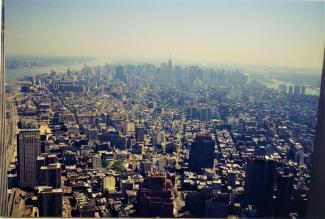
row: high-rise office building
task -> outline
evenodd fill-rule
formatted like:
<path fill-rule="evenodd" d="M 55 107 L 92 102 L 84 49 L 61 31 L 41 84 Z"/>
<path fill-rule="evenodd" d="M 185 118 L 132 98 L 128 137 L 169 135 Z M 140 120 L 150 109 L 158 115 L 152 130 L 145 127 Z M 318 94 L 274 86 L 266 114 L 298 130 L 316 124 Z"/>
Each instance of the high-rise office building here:
<path fill-rule="evenodd" d="M 62 217 L 63 201 L 63 197 L 62 190 L 60 189 L 54 189 L 50 187 L 44 186 L 38 188 L 38 201 L 39 215 L 42 217 Z"/>
<path fill-rule="evenodd" d="M 244 198 L 245 206 L 252 205 L 256 208 L 258 217 L 272 217 L 272 204 L 274 184 L 275 172 L 276 166 L 274 161 L 263 158 L 257 158 L 255 159 L 249 159 L 246 170 L 245 189 L 245 193 Z"/>
<path fill-rule="evenodd" d="M 19 186 L 22 188 L 26 188 L 31 189 L 37 185 L 37 157 L 40 152 L 40 133 L 39 129 L 21 129 L 18 134 L 17 142 L 18 152 L 18 176 Z"/>
<path fill-rule="evenodd" d="M 55 154 L 51 154 L 43 153 L 44 154 L 40 154 L 37 158 L 37 185 L 44 186 L 50 186 L 54 188 L 60 188 L 61 186 L 61 166 Z"/>
<path fill-rule="evenodd" d="M 142 184 L 138 193 L 138 202 L 137 209 L 139 216 L 144 217 L 173 217 L 174 213 L 174 199 L 172 193 L 171 186 L 171 182 L 167 181 L 166 175 L 160 174 L 151 174 L 146 178 Z"/>
<path fill-rule="evenodd" d="M 225 193 L 219 193 L 221 194 L 217 194 L 216 197 L 215 197 L 210 200 L 206 200 L 205 203 L 205 211 L 204 216 L 210 218 L 225 218 L 228 216 L 229 212 L 229 201 L 230 203 L 229 195 Z"/>
<path fill-rule="evenodd" d="M 300 95 L 301 90 L 300 87 L 301 86 L 295 85 L 294 88 L 294 94 L 296 95 Z"/>
<path fill-rule="evenodd" d="M 299 93 L 303 96 L 306 95 L 306 86 L 302 86 L 301 89 L 301 93 Z"/>
<path fill-rule="evenodd" d="M 291 194 L 292 196 L 294 178 L 293 174 L 280 172 L 277 177 L 277 186 L 276 197 L 275 206 L 274 217 L 279 218 L 288 218 L 289 216 L 291 204 Z"/>
<path fill-rule="evenodd" d="M 168 70 L 171 74 L 172 70 L 172 62 L 171 57 L 169 57 L 168 64 Z"/>
<path fill-rule="evenodd" d="M 169 57 L 167 68 L 167 71 L 168 79 L 174 81 L 175 77 L 174 72 L 173 74 L 173 69 L 171 57 Z"/>
<path fill-rule="evenodd" d="M 289 86 L 288 93 L 289 94 L 293 94 L 293 86 Z"/>
<path fill-rule="evenodd" d="M 101 158 L 99 154 L 94 154 L 93 153 L 92 158 L 91 162 L 92 166 L 93 169 L 97 169 L 101 168 Z"/>
<path fill-rule="evenodd" d="M 308 204 L 307 211 L 307 218 L 325 218 L 325 200 L 324 195 L 325 189 L 324 184 L 325 186 L 325 167 L 324 169 L 325 163 L 325 131 L 325 50 L 324 48 L 323 64 L 319 102 L 318 111 L 314 149 L 312 156 L 312 164 L 311 187 Z"/>
<path fill-rule="evenodd" d="M 139 142 L 143 142 L 144 140 L 144 135 L 145 131 L 144 126 L 143 124 L 137 124 L 136 127 L 135 133 L 136 141 Z"/>
<path fill-rule="evenodd" d="M 57 163 L 51 163 L 47 165 L 40 166 L 38 170 L 37 168 L 37 185 L 52 186 L 50 187 L 56 188 L 60 188 L 61 186 L 61 167 L 60 163 L 56 162 Z M 38 161 L 38 165 L 36 166 L 39 166 L 39 158 Z"/>
<path fill-rule="evenodd" d="M 200 135 L 196 137 L 195 141 L 191 144 L 191 148 L 189 156 L 189 164 L 190 170 L 194 171 L 195 172 L 200 173 L 202 168 L 213 168 L 214 164 L 214 156 L 215 142 L 210 136 L 204 135 Z"/>
<path fill-rule="evenodd" d="M 0 172 L 0 216 L 8 216 L 8 206 L 7 183 L 7 175 L 6 156 L 5 133 L 5 68 L 4 63 L 5 65 L 4 58 L 4 0 L 0 1 L 1 32 L 0 47 L 1 47 L 0 62 L 0 167 L 1 165 Z"/>
<path fill-rule="evenodd" d="M 279 86 L 279 90 L 281 94 L 286 94 L 287 90 L 287 85 L 282 84 L 280 85 Z"/>
<path fill-rule="evenodd" d="M 127 80 L 126 79 L 124 72 L 124 70 L 123 66 L 117 66 L 116 69 L 115 73 L 116 77 L 116 79 L 123 81 Z"/>

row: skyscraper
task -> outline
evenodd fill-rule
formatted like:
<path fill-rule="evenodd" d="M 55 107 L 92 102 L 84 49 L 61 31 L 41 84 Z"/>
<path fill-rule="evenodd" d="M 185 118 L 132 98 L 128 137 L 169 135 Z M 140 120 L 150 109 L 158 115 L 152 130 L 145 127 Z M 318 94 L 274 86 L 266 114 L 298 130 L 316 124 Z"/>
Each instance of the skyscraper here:
<path fill-rule="evenodd" d="M 299 93 L 303 96 L 306 95 L 306 86 L 302 86 L 301 89 L 301 93 Z"/>
<path fill-rule="evenodd" d="M 245 198 L 244 196 L 246 206 L 250 205 L 254 205 L 256 208 L 258 217 L 272 217 L 272 202 L 274 185 L 275 167 L 275 161 L 262 158 L 258 158 L 256 159 L 250 159 L 247 164 L 245 184 Z"/>
<path fill-rule="evenodd" d="M 62 217 L 63 199 L 62 190 L 60 189 L 54 189 L 50 187 L 45 186 L 43 187 L 39 187 L 38 195 L 39 209 L 39 213 L 41 217 Z"/>
<path fill-rule="evenodd" d="M 1 52 L 0 56 L 1 60 L 0 69 L 0 167 L 1 165 L 0 172 L 0 216 L 7 216 L 8 211 L 8 207 L 7 184 L 7 177 L 6 156 L 5 133 L 5 68 L 4 63 L 5 65 L 4 58 L 4 0 L 0 0 L 1 14 L 1 38 L 0 42 Z"/>
<path fill-rule="evenodd" d="M 90 164 L 92 164 L 92 168 L 95 169 L 99 169 L 101 166 L 101 158 L 99 154 L 95 154 L 93 155 L 92 156 L 92 161 L 91 159 L 92 163 Z"/>
<path fill-rule="evenodd" d="M 325 155 L 325 50 L 324 48 L 323 64 L 320 93 L 318 111 L 314 149 L 312 156 L 312 166 L 311 187 L 308 204 L 307 211 L 307 218 L 325 218 L 325 200 L 324 196 L 325 190 Z"/>
<path fill-rule="evenodd" d="M 292 196 L 294 178 L 293 174 L 289 173 L 284 173 L 282 172 L 278 174 L 277 181 L 276 201 L 275 202 L 275 214 L 274 216 L 278 218 L 285 218 L 289 217 L 291 201 L 291 194 Z"/>
<path fill-rule="evenodd" d="M 169 57 L 167 68 L 168 73 L 169 77 L 172 77 L 173 75 L 173 69 L 171 57 Z"/>
<path fill-rule="evenodd" d="M 215 141 L 209 136 L 205 136 L 201 135 L 196 137 L 195 141 L 192 143 L 189 158 L 189 164 L 190 170 L 194 171 L 195 172 L 200 173 L 202 168 L 213 168 L 214 162 L 214 155 Z"/>
<path fill-rule="evenodd" d="M 228 194 L 224 193 L 219 193 L 214 198 L 205 201 L 205 209 L 204 216 L 210 218 L 225 218 L 227 217 L 229 212 L 229 208 L 228 206 L 230 201 L 229 196 Z"/>
<path fill-rule="evenodd" d="M 296 95 L 300 95 L 301 91 L 301 87 L 297 85 L 295 85 L 294 88 L 294 94 Z"/>
<path fill-rule="evenodd" d="M 37 185 L 48 186 L 52 187 L 53 188 L 60 188 L 61 186 L 61 166 L 55 154 L 42 154 L 37 157 L 37 163 L 36 161 L 37 167 Z"/>
<path fill-rule="evenodd" d="M 174 199 L 172 194 L 171 183 L 166 177 L 166 175 L 157 174 L 152 174 L 145 178 L 140 188 L 138 194 L 138 203 L 137 208 L 139 216 L 144 217 L 174 217 Z"/>
<path fill-rule="evenodd" d="M 18 175 L 19 187 L 24 188 L 31 189 L 37 185 L 37 158 L 40 152 L 40 133 L 39 129 L 21 129 L 18 134 L 17 142 L 18 152 Z"/>
<path fill-rule="evenodd" d="M 291 94 L 289 95 L 293 94 L 293 86 L 289 86 L 288 94 Z"/>
<path fill-rule="evenodd" d="M 123 66 L 117 66 L 116 69 L 116 79 L 123 81 L 127 80 L 126 79 L 124 72 L 124 70 Z"/>
<path fill-rule="evenodd" d="M 143 142 L 144 140 L 144 135 L 145 131 L 144 126 L 143 124 L 137 124 L 136 127 L 135 133 L 136 141 L 139 142 Z"/>

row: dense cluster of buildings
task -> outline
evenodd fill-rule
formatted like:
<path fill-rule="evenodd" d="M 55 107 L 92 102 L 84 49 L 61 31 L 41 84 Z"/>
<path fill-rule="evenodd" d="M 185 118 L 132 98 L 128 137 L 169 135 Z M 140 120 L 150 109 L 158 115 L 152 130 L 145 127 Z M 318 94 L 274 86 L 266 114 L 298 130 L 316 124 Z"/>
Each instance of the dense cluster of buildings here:
<path fill-rule="evenodd" d="M 9 207 L 11 216 L 62 216 L 103 217 L 116 216 L 157 217 L 304 217 L 310 181 L 311 156 L 316 122 L 317 97 L 306 95 L 303 88 L 280 86 L 279 90 L 269 89 L 254 76 L 243 74 L 237 70 L 233 71 L 216 70 L 197 66 L 173 66 L 170 60 L 158 66 L 150 64 L 86 67 L 76 72 L 57 73 L 53 72 L 30 77 L 17 85 L 8 117 L 17 119 L 11 129 L 17 132 L 15 148 L 9 157 L 9 186 L 10 192 Z"/>

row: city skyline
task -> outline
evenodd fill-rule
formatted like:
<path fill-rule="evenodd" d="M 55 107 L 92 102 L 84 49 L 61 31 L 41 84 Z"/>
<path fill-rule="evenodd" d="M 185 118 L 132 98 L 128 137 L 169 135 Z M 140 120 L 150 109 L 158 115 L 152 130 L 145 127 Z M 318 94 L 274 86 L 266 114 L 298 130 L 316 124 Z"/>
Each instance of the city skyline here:
<path fill-rule="evenodd" d="M 129 64 L 123 65 L 85 66 L 81 70 L 59 73 L 55 71 L 24 77 L 9 94 L 11 104 L 6 111 L 8 118 L 8 137 L 18 130 L 17 140 L 8 144 L 9 163 L 8 178 L 10 216 L 103 217 L 113 216 L 134 217 L 144 216 L 175 217 L 187 216 L 224 218 L 228 216 L 247 217 L 272 217 L 281 218 L 290 216 L 305 217 L 310 185 L 311 163 L 314 142 L 318 97 L 307 93 L 306 86 L 280 84 L 278 88 L 268 88 L 265 83 L 269 80 L 260 74 L 245 75 L 238 70 L 230 71 L 217 70 L 195 66 L 184 67 L 176 65 L 169 61 L 160 65 L 148 64 L 136 65 Z M 37 197 L 36 205 L 28 205 L 30 197 Z M 25 198 L 18 203 L 14 202 L 21 193 Z M 22 175 L 29 167 L 32 174 Z M 299 75 L 294 80 L 303 80 L 304 76 Z"/>
<path fill-rule="evenodd" d="M 93 1 L 81 0 L 77 4 L 73 1 L 46 1 L 30 0 L 21 2 L 13 0 L 6 3 L 6 54 L 42 55 L 66 55 L 70 56 L 84 55 L 107 59 L 125 59 L 153 61 L 171 56 L 180 62 L 198 62 L 204 64 L 232 64 L 255 65 L 284 66 L 299 68 L 321 69 L 322 51 L 324 44 L 325 31 L 324 16 L 324 2 L 288 1 L 208 1 L 148 1 L 144 0 L 134 1 L 107 1 L 97 0 Z"/>
<path fill-rule="evenodd" d="M 6 0 L 6 25 L 4 25 L 4 0 L 1 5 L 0 116 L 0 194 L 0 216 L 17 217 L 108 217 L 233 218 L 325 218 L 325 203 L 322 194 L 325 177 L 324 161 L 325 101 L 325 2 L 315 1 L 177 0 Z"/>

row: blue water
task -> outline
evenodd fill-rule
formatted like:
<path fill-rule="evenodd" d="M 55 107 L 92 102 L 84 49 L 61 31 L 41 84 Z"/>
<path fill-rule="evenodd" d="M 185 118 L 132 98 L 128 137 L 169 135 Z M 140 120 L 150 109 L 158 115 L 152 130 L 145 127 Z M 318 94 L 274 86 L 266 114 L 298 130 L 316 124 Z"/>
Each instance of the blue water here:
<path fill-rule="evenodd" d="M 76 71 L 80 70 L 84 67 L 85 63 L 88 66 L 93 66 L 102 65 L 106 63 L 102 61 L 91 61 L 93 62 L 82 63 L 64 64 L 56 65 L 52 65 L 39 67 L 35 67 L 17 68 L 6 69 L 6 83 L 11 84 L 12 84 L 16 83 L 19 79 L 25 76 L 33 76 L 38 74 L 47 73 L 51 72 L 52 70 L 56 72 L 65 72 L 69 69 L 72 71 Z"/>

